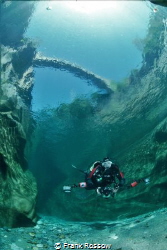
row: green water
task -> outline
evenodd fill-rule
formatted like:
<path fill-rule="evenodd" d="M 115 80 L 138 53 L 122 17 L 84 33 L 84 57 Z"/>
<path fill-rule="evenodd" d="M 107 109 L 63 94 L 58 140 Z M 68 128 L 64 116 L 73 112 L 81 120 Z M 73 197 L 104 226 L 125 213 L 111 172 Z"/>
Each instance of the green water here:
<path fill-rule="evenodd" d="M 165 41 L 162 32 L 164 28 L 164 8 L 155 16 L 152 15 L 146 38 L 142 42 L 142 51 L 143 63 L 141 68 L 132 70 L 131 74 L 120 82 L 114 94 L 110 96 L 104 94 L 95 92 L 90 94 L 89 97 L 78 96 L 69 103 L 63 103 L 56 107 L 46 107 L 36 112 L 32 112 L 34 119 L 34 131 L 30 140 L 27 144 L 26 153 L 30 170 L 32 171 L 36 178 L 39 192 L 38 199 L 37 210 L 42 213 L 56 216 L 67 219 L 86 221 L 97 220 L 107 220 L 119 218 L 124 218 L 133 216 L 166 206 L 167 202 L 165 197 L 166 181 L 166 153 L 163 153 L 166 145 L 166 139 L 157 142 L 157 138 L 159 134 L 155 135 L 161 122 L 166 122 L 167 109 L 166 102 L 166 68 L 163 72 L 163 66 L 159 63 L 158 70 L 156 65 L 165 46 L 163 41 Z M 71 167 L 74 165 L 83 170 L 88 169 L 94 161 L 101 160 L 106 156 L 110 156 L 113 161 L 119 164 L 120 168 L 125 172 L 125 176 L 128 182 L 151 174 L 153 177 L 150 186 L 140 186 L 133 190 L 126 191 L 119 194 L 116 199 L 105 200 L 97 196 L 95 191 L 77 190 L 69 194 L 63 193 L 62 189 L 63 185 L 70 185 L 84 180 L 84 175 Z"/>

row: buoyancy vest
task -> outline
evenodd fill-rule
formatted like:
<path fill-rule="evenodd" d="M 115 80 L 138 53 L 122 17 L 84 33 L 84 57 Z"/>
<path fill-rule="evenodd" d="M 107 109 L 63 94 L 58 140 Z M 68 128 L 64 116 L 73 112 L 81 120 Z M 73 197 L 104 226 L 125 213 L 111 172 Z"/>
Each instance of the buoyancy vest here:
<path fill-rule="evenodd" d="M 97 169 L 100 165 L 97 166 L 91 170 L 88 176 L 88 178 L 92 178 L 93 174 L 95 173 Z"/>

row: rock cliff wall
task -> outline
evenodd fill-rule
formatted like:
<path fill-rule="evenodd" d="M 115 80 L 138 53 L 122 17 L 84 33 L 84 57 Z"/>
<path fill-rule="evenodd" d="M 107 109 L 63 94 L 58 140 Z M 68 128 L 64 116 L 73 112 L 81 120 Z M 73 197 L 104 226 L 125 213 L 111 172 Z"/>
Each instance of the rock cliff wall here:
<path fill-rule="evenodd" d="M 92 84 L 93 84 L 99 88 L 101 88 L 107 90 L 107 93 L 110 94 L 114 91 L 111 90 L 111 88 L 108 83 L 108 80 L 103 78 L 99 76 L 94 74 L 94 73 L 87 70 L 81 67 L 76 64 L 66 61 L 61 60 L 56 58 L 51 58 L 45 57 L 39 54 L 34 58 L 33 65 L 35 67 L 50 67 L 56 69 L 64 70 L 69 72 L 75 76 L 81 79 L 88 80 L 86 81 Z"/>
<path fill-rule="evenodd" d="M 24 150 L 27 138 L 30 134 L 32 120 L 31 120 L 29 108 L 30 103 L 33 71 L 25 61 L 20 74 L 18 74 L 15 65 L 15 57 L 21 56 L 23 52 L 27 51 L 29 54 L 29 45 L 20 48 L 20 52 L 9 47 L 2 46 L 1 51 L 1 82 L 0 91 L 1 95 L 0 104 L 0 190 L 1 188 L 0 197 L 0 226 L 7 226 L 11 227 L 16 226 L 22 223 L 25 224 L 30 221 L 36 221 L 36 214 L 35 210 L 36 204 L 37 189 L 36 182 L 34 178 L 27 168 L 27 162 L 24 156 Z M 31 64 L 31 60 L 27 61 Z"/>

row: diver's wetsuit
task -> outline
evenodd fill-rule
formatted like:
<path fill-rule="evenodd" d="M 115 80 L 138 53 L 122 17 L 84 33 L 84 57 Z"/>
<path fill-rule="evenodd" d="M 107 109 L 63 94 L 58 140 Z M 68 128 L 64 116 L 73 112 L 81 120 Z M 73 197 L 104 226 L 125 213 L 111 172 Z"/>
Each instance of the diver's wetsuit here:
<path fill-rule="evenodd" d="M 91 189 L 95 189 L 98 187 L 105 187 L 113 183 L 117 184 L 116 183 L 116 177 L 119 181 L 118 185 L 121 186 L 122 186 L 125 184 L 125 180 L 123 174 L 124 173 L 121 173 L 117 165 L 112 163 L 111 167 L 107 168 L 107 169 L 103 166 L 102 166 L 101 162 L 96 162 L 93 169 L 91 170 L 89 174 L 86 174 L 85 181 L 85 185 L 84 187 L 83 183 L 79 183 L 79 187 L 83 187 L 89 190 Z"/>
<path fill-rule="evenodd" d="M 129 184 L 130 185 L 125 185 L 125 179 L 123 174 L 119 169 L 117 165 L 108 160 L 108 157 L 106 161 L 100 162 L 95 162 L 91 168 L 89 173 L 86 173 L 85 177 L 85 181 L 71 186 L 64 186 L 64 191 L 66 192 L 70 192 L 72 187 L 73 188 L 78 188 L 76 187 L 84 188 L 88 190 L 96 189 L 98 195 L 102 195 L 105 198 L 109 198 L 110 196 L 114 197 L 116 192 L 117 192 L 120 187 L 128 188 L 132 188 L 136 186 L 141 182 L 145 182 L 147 185 L 150 181 L 146 179 L 140 179 Z M 114 184 L 112 188 L 111 184 Z M 117 181 L 116 179 L 118 179 L 118 183 Z"/>

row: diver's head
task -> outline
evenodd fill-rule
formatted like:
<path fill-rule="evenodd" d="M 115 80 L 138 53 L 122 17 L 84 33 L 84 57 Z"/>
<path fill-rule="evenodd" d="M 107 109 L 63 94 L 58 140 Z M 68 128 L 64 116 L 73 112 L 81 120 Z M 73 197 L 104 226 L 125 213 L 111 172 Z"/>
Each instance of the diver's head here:
<path fill-rule="evenodd" d="M 103 159 L 102 166 L 104 166 L 106 168 L 110 168 L 112 164 L 112 163 L 108 157 L 106 157 Z"/>

